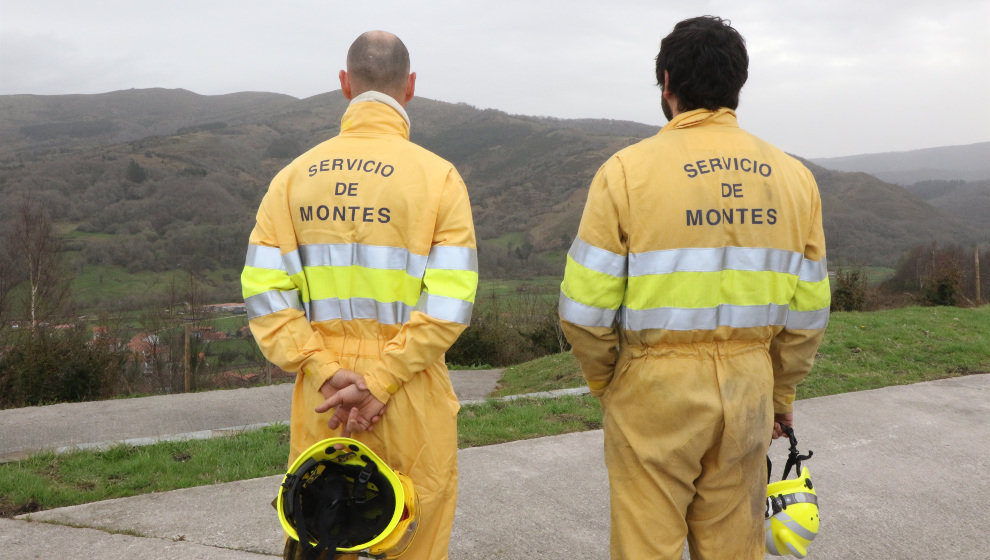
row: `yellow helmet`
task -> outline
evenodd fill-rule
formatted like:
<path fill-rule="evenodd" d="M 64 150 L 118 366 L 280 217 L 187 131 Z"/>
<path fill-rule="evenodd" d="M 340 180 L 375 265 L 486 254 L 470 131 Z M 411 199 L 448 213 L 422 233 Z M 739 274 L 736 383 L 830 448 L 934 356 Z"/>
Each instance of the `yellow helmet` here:
<path fill-rule="evenodd" d="M 338 437 L 323 440 L 313 445 L 296 459 L 283 479 L 276 502 L 280 523 L 290 537 L 297 540 L 311 558 L 325 551 L 337 554 L 361 552 L 376 558 L 395 558 L 406 549 L 416 529 L 419 506 L 413 485 L 408 476 L 393 470 L 365 445 L 353 439 Z"/>
<path fill-rule="evenodd" d="M 802 468 L 801 461 L 812 456 L 812 451 L 803 456 L 798 454 L 796 438 L 791 427 L 783 426 L 785 434 L 789 437 L 791 446 L 782 481 L 767 484 L 767 507 L 765 517 L 765 538 L 767 553 L 777 556 L 792 555 L 798 558 L 805 558 L 809 544 L 818 534 L 820 522 L 817 493 L 811 480 L 807 467 Z M 792 466 L 796 466 L 801 475 L 795 479 L 786 479 Z M 772 465 L 768 456 L 768 477 Z"/>
<path fill-rule="evenodd" d="M 767 513 L 765 521 L 765 533 L 767 552 L 772 555 L 779 556 L 790 554 L 798 558 L 805 558 L 809 544 L 817 535 L 820 524 L 817 495 L 810 478 L 808 468 L 801 469 L 800 478 L 780 481 L 767 485 Z"/>

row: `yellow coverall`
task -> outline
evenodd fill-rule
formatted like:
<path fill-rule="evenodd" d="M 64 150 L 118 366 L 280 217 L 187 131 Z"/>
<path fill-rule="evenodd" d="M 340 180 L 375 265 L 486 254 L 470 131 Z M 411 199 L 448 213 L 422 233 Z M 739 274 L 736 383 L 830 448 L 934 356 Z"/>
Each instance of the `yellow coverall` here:
<path fill-rule="evenodd" d="M 289 465 L 314 442 L 340 434 L 326 425 L 333 411 L 319 415 L 313 410 L 325 400 L 319 388 L 342 367 L 363 374 L 370 390 L 388 409 L 373 431 L 353 434 L 393 468 L 410 476 L 421 503 L 417 533 L 403 559 L 445 559 L 455 511 L 457 484 L 456 415 L 459 409 L 443 355 L 469 322 L 478 279 L 475 235 L 467 189 L 453 165 L 409 141 L 409 123 L 402 106 L 374 91 L 353 99 L 342 119 L 340 134 L 306 152 L 277 174 L 263 199 L 251 237 L 242 282 L 252 333 L 266 357 L 284 370 L 298 372 L 293 393 Z"/>
<path fill-rule="evenodd" d="M 791 412 L 797 383 L 808 373 L 828 320 L 830 298 L 819 192 L 811 173 L 796 160 L 739 128 L 733 111 L 724 108 L 717 111 L 697 110 L 679 114 L 656 135 L 618 152 L 599 169 L 591 185 L 577 237 L 568 254 L 560 301 L 561 323 L 593 395 L 600 396 L 604 410 L 605 451 L 611 490 L 611 558 L 616 559 L 679 559 L 687 538 L 693 559 L 764 558 L 763 522 L 766 482 L 765 456 L 770 440 L 774 413 Z"/>

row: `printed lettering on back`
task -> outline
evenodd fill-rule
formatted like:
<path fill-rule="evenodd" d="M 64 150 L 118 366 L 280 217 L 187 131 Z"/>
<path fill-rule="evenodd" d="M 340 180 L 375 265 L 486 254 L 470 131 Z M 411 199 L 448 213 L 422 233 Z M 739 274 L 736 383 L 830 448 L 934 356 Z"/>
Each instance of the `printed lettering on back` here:
<path fill-rule="evenodd" d="M 755 225 L 775 225 L 778 220 L 778 212 L 776 208 L 734 207 L 721 207 L 717 208 L 686 208 L 686 226 Z M 736 178 L 740 173 L 751 174 L 764 178 L 771 178 L 773 171 L 772 166 L 768 163 L 745 157 L 718 157 L 687 162 L 681 167 L 689 180 L 711 174 L 732 172 Z M 745 183 L 720 181 L 720 195 L 722 199 L 745 199 Z"/>
<path fill-rule="evenodd" d="M 358 198 L 360 183 L 351 181 L 332 181 L 333 185 L 328 193 L 334 198 L 330 203 L 317 205 L 304 205 L 299 207 L 299 218 L 302 222 L 321 221 L 343 221 L 387 224 L 391 219 L 391 210 L 386 207 L 374 207 L 348 203 L 348 198 Z M 373 159 L 355 158 L 327 158 L 314 163 L 308 167 L 308 176 L 313 177 L 322 173 L 345 172 L 358 172 L 386 178 L 391 177 L 395 171 L 394 165 Z"/>

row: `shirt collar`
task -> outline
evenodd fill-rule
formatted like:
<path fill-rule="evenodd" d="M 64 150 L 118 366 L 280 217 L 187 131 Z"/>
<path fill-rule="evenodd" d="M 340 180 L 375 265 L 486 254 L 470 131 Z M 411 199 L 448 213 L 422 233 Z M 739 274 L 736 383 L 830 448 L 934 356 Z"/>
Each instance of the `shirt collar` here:
<path fill-rule="evenodd" d="M 349 106 L 362 102 L 378 102 L 386 104 L 396 110 L 406 123 L 407 127 L 411 129 L 411 123 L 407 113 L 403 107 L 391 96 L 381 92 L 373 90 L 369 90 L 354 97 L 350 102 Z"/>
<path fill-rule="evenodd" d="M 675 116 L 663 129 L 678 129 L 687 128 L 703 124 L 720 124 L 734 126 L 738 126 L 735 111 L 726 107 L 722 107 L 717 110 L 713 111 L 706 109 L 700 109 L 683 112 Z"/>

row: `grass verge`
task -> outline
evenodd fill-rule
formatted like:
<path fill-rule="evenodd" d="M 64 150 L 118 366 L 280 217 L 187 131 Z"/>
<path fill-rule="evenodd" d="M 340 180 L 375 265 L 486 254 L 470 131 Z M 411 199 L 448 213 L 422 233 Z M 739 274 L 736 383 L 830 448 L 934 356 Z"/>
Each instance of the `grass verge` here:
<path fill-rule="evenodd" d="M 288 450 L 288 427 L 276 426 L 218 439 L 163 443 L 139 447 L 119 446 L 106 451 L 82 451 L 58 455 L 40 454 L 23 461 L 0 465 L 0 517 L 111 498 L 273 475 L 283 473 Z M 990 371 L 990 306 L 972 309 L 917 307 L 878 312 L 834 314 L 813 371 L 799 388 L 800 399 Z M 494 400 L 463 407 L 459 419 L 459 445 L 463 448 L 599 428 L 602 414 L 597 399 L 586 395 L 549 399 Z M 580 386 L 583 382 L 575 359 L 569 354 L 556 354 L 506 369 L 495 397 Z"/>
<path fill-rule="evenodd" d="M 288 427 L 272 426 L 235 435 L 206 440 L 166 442 L 143 446 L 120 445 L 101 451 L 84 450 L 58 454 L 48 452 L 35 455 L 25 460 L 0 465 L 0 518 L 29 512 L 108 499 L 253 478 L 277 473 L 284 470 L 288 451 Z"/>

